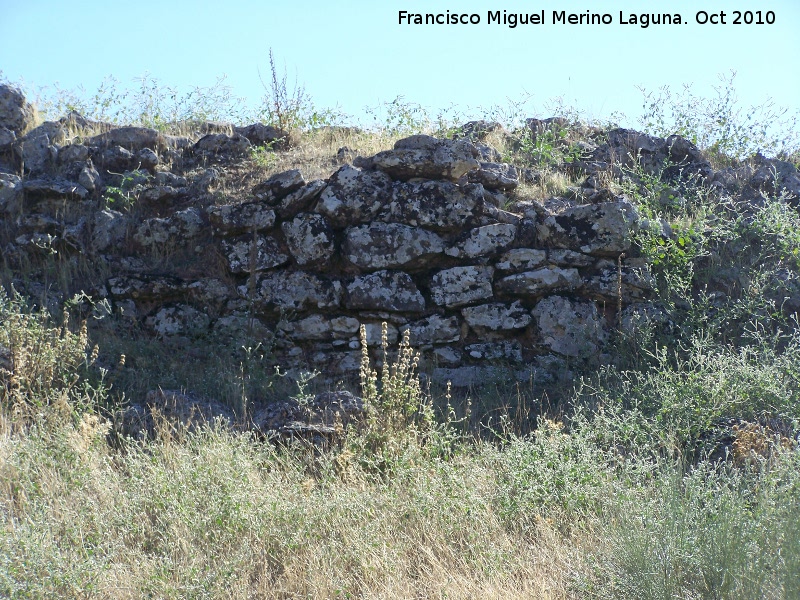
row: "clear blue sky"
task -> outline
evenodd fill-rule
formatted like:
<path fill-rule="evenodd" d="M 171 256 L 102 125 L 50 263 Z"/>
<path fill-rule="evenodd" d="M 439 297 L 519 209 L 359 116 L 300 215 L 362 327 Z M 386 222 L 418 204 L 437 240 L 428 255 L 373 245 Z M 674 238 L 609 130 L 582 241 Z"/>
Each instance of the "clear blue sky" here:
<path fill-rule="evenodd" d="M 689 82 L 697 93 L 708 93 L 720 74 L 735 70 L 738 93 L 743 105 L 758 104 L 768 97 L 793 110 L 800 108 L 800 0 L 710 0 L 704 2 L 645 0 L 522 1 L 506 0 L 395 1 L 379 0 L 342 2 L 309 0 L 277 1 L 139 0 L 135 3 L 112 0 L 0 0 L 0 69 L 6 78 L 35 88 L 55 84 L 92 90 L 109 74 L 126 83 L 147 72 L 172 86 L 209 86 L 223 73 L 236 94 L 256 103 L 263 93 L 257 70 L 268 74 L 268 49 L 272 48 L 280 64 L 285 63 L 291 76 L 296 74 L 318 106 L 338 105 L 349 114 L 363 114 L 363 108 L 401 96 L 435 110 L 455 103 L 464 107 L 487 107 L 532 93 L 532 111 L 544 116 L 546 101 L 557 96 L 600 119 L 617 110 L 631 116 L 631 124 L 641 109 L 640 86 L 653 90 L 665 84 L 677 89 Z M 399 26 L 398 11 L 479 13 L 483 24 L 476 26 Z M 696 25 L 695 14 L 701 8 L 710 13 L 724 11 L 730 24 L 735 9 L 772 10 L 777 18 L 775 25 Z M 510 27 L 485 24 L 488 11 L 529 12 L 545 10 L 546 25 Z M 618 24 L 620 13 L 678 12 L 689 24 L 642 27 Z M 611 14 L 615 23 L 605 26 L 551 25 L 553 9 L 584 14 L 585 10 Z"/>

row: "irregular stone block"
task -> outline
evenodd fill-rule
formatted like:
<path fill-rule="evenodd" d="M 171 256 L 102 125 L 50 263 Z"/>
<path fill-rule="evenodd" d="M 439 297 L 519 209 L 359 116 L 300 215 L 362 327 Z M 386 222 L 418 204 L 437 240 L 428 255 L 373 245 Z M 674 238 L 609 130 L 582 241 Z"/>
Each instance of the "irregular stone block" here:
<path fill-rule="evenodd" d="M 468 139 L 452 140 L 442 140 L 426 135 L 416 135 L 397 141 L 393 150 L 381 152 L 373 157 L 372 162 L 378 168 L 397 179 L 405 180 L 416 178 L 457 180 L 470 171 L 478 168 L 479 164 L 477 159 L 480 155 L 474 145 Z"/>
<path fill-rule="evenodd" d="M 235 239 L 222 241 L 222 249 L 229 262 L 229 268 L 232 273 L 250 273 L 270 269 L 285 264 L 289 261 L 289 255 L 284 252 L 275 238 L 271 236 L 255 235 L 248 235 Z"/>
<path fill-rule="evenodd" d="M 300 214 L 291 221 L 284 222 L 281 227 L 292 255 L 300 266 L 314 264 L 320 264 L 330 260 L 335 250 L 335 243 L 333 231 L 326 219 L 318 214 Z"/>
<path fill-rule="evenodd" d="M 35 117 L 35 111 L 32 105 L 28 103 L 22 91 L 17 88 L 7 84 L 0 84 L 0 126 L 5 127 L 17 135 L 22 135 L 32 127 Z"/>
<path fill-rule="evenodd" d="M 91 248 L 96 252 L 102 252 L 119 245 L 125 238 L 128 225 L 130 221 L 128 217 L 117 211 L 109 209 L 105 209 L 95 213 L 92 224 L 91 243 Z"/>
<path fill-rule="evenodd" d="M 422 226 L 442 230 L 461 229 L 468 222 L 481 214 L 484 206 L 482 186 L 472 184 L 461 186 L 445 181 L 424 181 L 398 184 L 394 185 L 391 201 L 386 212 L 381 218 L 385 221 L 398 222 L 415 226 Z"/>
<path fill-rule="evenodd" d="M 159 301 L 164 302 L 181 297 L 185 292 L 186 287 L 184 282 L 178 278 L 162 276 L 121 276 L 111 278 L 107 281 L 107 286 L 110 296 L 115 299 L 131 299 L 143 301 Z"/>
<path fill-rule="evenodd" d="M 431 291 L 434 301 L 437 305 L 451 307 L 458 307 L 493 297 L 492 284 L 493 268 L 480 266 L 464 266 L 444 270 L 437 273 L 433 276 L 431 284 Z"/>
<path fill-rule="evenodd" d="M 425 310 L 425 300 L 409 275 L 403 272 L 380 271 L 358 277 L 347 287 L 347 294 L 346 307 L 350 309 L 375 310 L 382 310 L 400 312 L 420 312 Z"/>
<path fill-rule="evenodd" d="M 401 331 L 409 330 L 410 334 L 410 343 L 413 348 L 422 348 L 429 347 L 435 344 L 445 344 L 459 341 L 461 337 L 461 327 L 457 317 L 446 317 L 438 315 L 432 315 L 423 319 L 413 322 L 401 327 Z"/>
<path fill-rule="evenodd" d="M 329 219 L 333 226 L 338 228 L 370 221 L 375 218 L 390 198 L 392 187 L 392 180 L 385 174 L 380 172 L 364 171 L 348 165 L 344 165 L 330 177 L 327 187 L 321 192 L 315 211 Z"/>
<path fill-rule="evenodd" d="M 532 312 L 540 331 L 543 343 L 553 351 L 559 354 L 572 357 L 587 359 L 595 357 L 608 337 L 603 327 L 603 319 L 598 313 L 596 305 L 591 302 L 575 301 L 559 296 L 551 296 L 538 302 Z"/>
<path fill-rule="evenodd" d="M 216 157 L 225 159 L 245 156 L 252 146 L 250 142 L 245 136 L 237 134 L 232 135 L 220 134 L 207 134 L 198 140 L 193 147 L 193 152 L 197 155 L 209 157 Z"/>
<path fill-rule="evenodd" d="M 601 255 L 617 255 L 630 249 L 633 235 L 638 231 L 639 216 L 634 206 L 628 200 L 616 202 L 609 202 L 596 205 L 582 205 L 568 208 L 559 214 L 547 216 L 537 224 L 537 231 L 540 242 L 550 247 L 572 249 L 586 254 Z"/>
<path fill-rule="evenodd" d="M 23 187 L 19 176 L 6 173 L 0 173 L 0 214 L 4 213 L 9 214 L 13 213 L 19 210 Z"/>
<path fill-rule="evenodd" d="M 532 269 L 546 262 L 547 258 L 547 252 L 543 250 L 528 248 L 517 248 L 505 252 L 499 259 L 495 266 L 499 271 L 512 271 L 516 272 Z"/>
<path fill-rule="evenodd" d="M 169 147 L 165 136 L 156 130 L 144 127 L 126 126 L 124 127 L 117 127 L 96 136 L 91 137 L 84 142 L 88 146 L 110 147 L 115 146 L 121 147 L 130 152 L 134 153 L 146 148 L 154 149 L 161 152 Z"/>
<path fill-rule="evenodd" d="M 577 289 L 582 285 L 582 281 L 576 268 L 545 267 L 533 271 L 529 271 L 504 277 L 497 282 L 497 291 L 516 295 L 535 296 L 554 291 L 569 291 Z"/>
<path fill-rule="evenodd" d="M 145 247 L 170 243 L 176 245 L 180 245 L 190 240 L 199 234 L 203 226 L 203 221 L 198 208 L 191 207 L 177 212 L 168 218 L 152 218 L 144 220 L 135 233 L 133 237 L 136 242 Z"/>
<path fill-rule="evenodd" d="M 322 191 L 326 188 L 327 184 L 324 180 L 314 180 L 298 190 L 289 194 L 275 203 L 275 210 L 280 217 L 284 219 L 294 217 L 297 213 L 309 209 L 313 203 L 320 195 Z"/>
<path fill-rule="evenodd" d="M 348 229 L 343 247 L 344 258 L 356 266 L 366 269 L 375 269 L 422 266 L 437 254 L 443 253 L 445 242 L 436 234 L 426 230 L 395 223 L 374 223 Z"/>
<path fill-rule="evenodd" d="M 298 169 L 292 169 L 272 176 L 265 181 L 255 186 L 252 191 L 256 198 L 269 204 L 273 204 L 290 194 L 297 191 L 305 185 L 305 181 L 301 173 Z"/>
<path fill-rule="evenodd" d="M 509 306 L 502 303 L 494 303 L 464 308 L 462 314 L 469 326 L 479 334 L 484 334 L 490 331 L 508 331 L 522 329 L 528 326 L 532 319 L 529 313 L 521 306 L 518 300 Z"/>
<path fill-rule="evenodd" d="M 272 307 L 295 310 L 324 309 L 336 308 L 340 306 L 342 295 L 342 286 L 339 281 L 323 279 L 312 274 L 300 271 L 293 272 L 275 272 L 264 274 L 255 284 L 254 292 L 256 301 Z M 249 298 L 248 284 L 238 287 L 239 294 L 244 298 Z"/>
<path fill-rule="evenodd" d="M 264 231 L 273 227 L 275 223 L 275 212 L 260 202 L 255 202 L 246 204 L 215 206 L 208 209 L 209 220 L 219 234 L 229 235 L 257 231 Z"/>
<path fill-rule="evenodd" d="M 519 184 L 519 176 L 516 167 L 508 163 L 481 162 L 479 169 L 468 172 L 469 182 L 482 184 L 486 189 L 495 190 L 510 191 L 516 188 Z"/>
<path fill-rule="evenodd" d="M 444 254 L 456 257 L 478 258 L 498 253 L 513 243 L 516 233 L 516 226 L 509 224 L 497 223 L 476 228 L 470 231 L 466 239 L 453 248 L 447 249 Z"/>
<path fill-rule="evenodd" d="M 519 342 L 494 342 L 470 344 L 465 346 L 464 350 L 469 357 L 476 360 L 504 360 L 516 362 L 522 362 L 522 348 Z"/>
<path fill-rule="evenodd" d="M 366 336 L 366 341 L 369 348 L 378 348 L 382 347 L 383 333 L 383 323 L 364 323 Z M 399 332 L 398 328 L 390 323 L 386 324 L 386 342 L 389 347 L 393 346 L 399 341 Z"/>
<path fill-rule="evenodd" d="M 178 305 L 170 307 L 163 307 L 153 316 L 146 319 L 145 324 L 160 336 L 165 337 L 176 335 L 201 335 L 207 332 L 210 322 L 209 316 L 187 305 Z"/>

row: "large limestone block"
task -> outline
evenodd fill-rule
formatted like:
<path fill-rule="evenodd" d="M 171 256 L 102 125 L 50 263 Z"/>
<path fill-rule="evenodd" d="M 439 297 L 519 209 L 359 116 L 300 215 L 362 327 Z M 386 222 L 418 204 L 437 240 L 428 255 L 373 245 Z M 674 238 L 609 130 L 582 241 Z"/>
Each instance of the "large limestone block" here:
<path fill-rule="evenodd" d="M 275 238 L 271 236 L 257 235 L 246 235 L 232 240 L 222 240 L 222 246 L 223 252 L 228 259 L 230 271 L 234 273 L 251 273 L 273 268 L 289 262 L 289 255 L 285 253 Z"/>
<path fill-rule="evenodd" d="M 424 348 L 429 347 L 435 344 L 445 344 L 459 341 L 461 337 L 461 326 L 457 317 L 446 317 L 439 315 L 432 315 L 423 319 L 413 322 L 401 327 L 401 331 L 409 330 L 411 346 L 415 348 Z"/>
<path fill-rule="evenodd" d="M 596 306 L 593 302 L 578 301 L 559 296 L 551 296 L 540 301 L 532 311 L 533 316 L 538 324 L 543 343 L 556 353 L 572 357 L 586 359 L 596 356 L 598 352 L 607 338 L 607 333 L 603 327 L 603 319 L 599 314 Z"/>
<path fill-rule="evenodd" d="M 582 283 L 578 270 L 574 268 L 544 267 L 539 269 L 507 276 L 497 281 L 497 290 L 504 293 L 527 296 L 538 296 L 548 292 L 557 291 L 568 291 L 578 289 Z"/>
<path fill-rule="evenodd" d="M 300 266 L 324 263 L 330 259 L 335 249 L 335 241 L 333 231 L 326 219 L 322 215 L 306 213 L 299 215 L 292 220 L 283 223 L 281 227 L 292 255 Z"/>
<path fill-rule="evenodd" d="M 445 253 L 451 256 L 458 257 L 474 258 L 488 256 L 499 253 L 512 244 L 515 238 L 517 229 L 515 225 L 500 223 L 496 223 L 472 229 L 465 239 L 452 248 L 447 249 Z"/>
<path fill-rule="evenodd" d="M 256 282 L 252 291 L 256 304 L 262 304 L 267 307 L 288 310 L 330 309 L 336 308 L 340 306 L 343 291 L 341 283 L 336 280 L 328 280 L 303 271 L 289 272 L 275 272 L 266 273 Z M 250 299 L 251 291 L 249 285 L 241 285 L 238 289 L 240 296 Z"/>
<path fill-rule="evenodd" d="M 444 251 L 444 242 L 437 234 L 423 229 L 395 223 L 377 223 L 350 228 L 347 232 L 343 248 L 343 254 L 346 260 L 355 265 L 364 269 L 377 269 L 421 266 L 427 264 L 438 254 Z"/>
<path fill-rule="evenodd" d="M 327 187 L 321 192 L 315 211 L 328 218 L 334 227 L 340 228 L 350 225 L 368 222 L 374 219 L 391 197 L 392 181 L 387 175 L 381 172 L 363 171 L 349 165 L 345 165 L 329 178 Z"/>
<path fill-rule="evenodd" d="M 416 181 L 394 185 L 391 201 L 386 212 L 383 216 L 384 220 L 441 230 L 451 230 L 464 228 L 465 224 L 474 220 L 483 213 L 484 201 L 484 191 L 482 186 L 472 184 L 461 186 L 445 181 Z"/>
<path fill-rule="evenodd" d="M 630 249 L 633 236 L 638 229 L 639 216 L 634 206 L 626 200 L 615 202 L 610 202 L 594 205 L 581 205 L 569 208 L 558 214 L 546 216 L 537 225 L 538 240 L 550 248 L 564 248 L 594 255 L 617 255 Z"/>
<path fill-rule="evenodd" d="M 12 86 L 5 84 L 0 84 L 0 125 L 15 133 L 18 136 L 23 134 L 32 127 L 35 116 L 35 112 L 33 106 L 27 102 L 24 95 L 21 90 Z"/>
<path fill-rule="evenodd" d="M 484 334 L 488 332 L 507 331 L 523 329 L 529 325 L 532 319 L 529 313 L 521 306 L 521 302 L 517 301 L 510 305 L 502 303 L 493 303 L 470 307 L 462 309 L 462 314 L 470 327 L 479 334 Z"/>
<path fill-rule="evenodd" d="M 492 284 L 493 268 L 482 266 L 464 266 L 444 270 L 437 273 L 433 276 L 431 284 L 431 291 L 434 301 L 437 305 L 449 307 L 460 307 L 493 297 Z"/>
<path fill-rule="evenodd" d="M 358 277 L 347 287 L 347 296 L 346 305 L 348 309 L 377 310 L 399 312 L 422 312 L 425 308 L 425 300 L 409 275 L 403 272 L 389 271 L 380 271 Z"/>
<path fill-rule="evenodd" d="M 452 140 L 442 140 L 426 135 L 415 135 L 395 142 L 394 149 L 378 153 L 371 161 L 378 168 L 397 179 L 406 180 L 413 178 L 442 179 L 458 180 L 470 171 L 478 168 L 480 153 L 468 139 Z"/>

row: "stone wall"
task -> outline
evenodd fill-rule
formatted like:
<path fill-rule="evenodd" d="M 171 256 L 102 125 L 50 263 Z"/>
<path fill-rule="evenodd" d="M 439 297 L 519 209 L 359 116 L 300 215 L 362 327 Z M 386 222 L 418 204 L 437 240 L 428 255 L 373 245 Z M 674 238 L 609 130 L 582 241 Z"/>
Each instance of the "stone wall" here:
<path fill-rule="evenodd" d="M 364 324 L 370 346 L 380 346 L 382 322 L 391 345 L 406 331 L 434 377 L 462 386 L 487 380 L 500 365 L 522 379 L 565 376 L 572 364 L 600 364 L 611 331 L 652 297 L 652 280 L 632 244 L 641 220 L 630 201 L 603 188 L 597 176 L 634 154 L 655 161 L 668 156 L 684 165 L 680 175 L 712 178 L 714 174 L 695 147 L 678 137 L 665 140 L 625 130 L 612 130 L 605 144 L 589 147 L 593 159 L 580 164 L 587 181 L 568 198 L 553 198 L 541 203 L 510 198 L 520 179 L 537 177 L 500 161 L 496 150 L 480 142 L 481 123 L 468 124 L 461 139 L 448 140 L 419 135 L 400 140 L 392 149 L 342 165 L 326 180 L 306 181 L 298 169 L 281 173 L 255 185 L 248 197 L 232 203 L 214 187 L 222 169 L 243 159 L 251 145 L 284 144 L 285 133 L 259 124 L 239 128 L 210 123 L 196 137 L 167 136 L 153 130 L 88 122 L 76 114 L 31 129 L 24 124 L 30 109 L 11 87 L 0 91 L 0 196 L 4 260 L 14 271 L 54 255 L 99 275 L 84 288 L 96 300 L 105 299 L 116 318 L 160 336 L 240 344 L 244 338 L 264 341 L 284 368 L 316 368 L 335 378 L 358 374 L 360 355 L 359 327 Z M 531 120 L 534 131 L 548 122 Z"/>

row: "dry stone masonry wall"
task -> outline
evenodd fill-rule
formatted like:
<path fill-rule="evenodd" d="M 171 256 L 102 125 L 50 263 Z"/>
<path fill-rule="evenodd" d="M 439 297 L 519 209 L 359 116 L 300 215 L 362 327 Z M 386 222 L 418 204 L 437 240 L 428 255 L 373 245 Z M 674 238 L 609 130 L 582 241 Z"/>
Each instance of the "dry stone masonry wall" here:
<path fill-rule="evenodd" d="M 364 324 L 370 345 L 379 347 L 383 322 L 390 345 L 407 331 L 434 377 L 460 386 L 484 382 L 502 372 L 524 379 L 566 377 L 572 364 L 599 364 L 611 332 L 654 297 L 646 262 L 637 256 L 632 242 L 642 222 L 631 201 L 602 187 L 599 176 L 636 155 L 646 168 L 669 158 L 681 166 L 680 176 L 698 176 L 724 187 L 725 173 L 715 173 L 693 145 L 677 136 L 666 140 L 627 130 L 611 130 L 606 143 L 586 148 L 592 159 L 580 162 L 587 181 L 570 199 L 556 197 L 545 203 L 508 200 L 521 179 L 537 176 L 500 161 L 497 151 L 481 142 L 474 133 L 497 125 L 470 122 L 455 140 L 417 135 L 398 141 L 392 149 L 342 165 L 326 180 L 306 181 L 299 170 L 289 170 L 255 184 L 245 201 L 230 202 L 212 190 L 224 165 L 236 164 L 254 145 L 281 146 L 288 138 L 284 132 L 259 124 L 241 127 L 205 123 L 202 138 L 169 136 L 153 130 L 91 122 L 76 114 L 32 128 L 33 110 L 14 88 L 0 87 L 0 203 L 6 264 L 16 269 L 54 253 L 76 265 L 88 263 L 105 275 L 85 289 L 95 300 L 104 299 L 117 318 L 156 335 L 241 344 L 245 336 L 271 346 L 275 362 L 285 369 L 319 369 L 332 379 L 357 376 L 361 354 L 358 328 Z M 799 191 L 795 170 L 782 179 Z M 549 123 L 532 119 L 529 124 L 534 134 Z"/>

